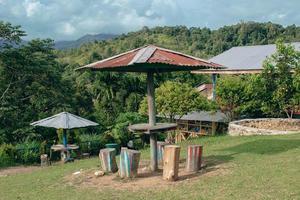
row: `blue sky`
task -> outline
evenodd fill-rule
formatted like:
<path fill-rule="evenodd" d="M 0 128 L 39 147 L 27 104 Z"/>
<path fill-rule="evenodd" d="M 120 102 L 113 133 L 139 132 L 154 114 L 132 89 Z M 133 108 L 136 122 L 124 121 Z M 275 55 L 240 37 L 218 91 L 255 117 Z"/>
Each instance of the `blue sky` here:
<path fill-rule="evenodd" d="M 76 39 L 86 34 L 107 33 L 112 33 L 119 34 L 137 30 L 144 26 L 149 26 L 149 27 L 166 25 L 170 26 L 175 25 L 181 25 L 201 27 L 208 27 L 214 29 L 225 25 L 229 25 L 237 23 L 241 21 L 252 21 L 265 22 L 270 21 L 284 25 L 288 25 L 293 24 L 300 25 L 300 0 L 0 0 L 0 20 L 8 21 L 16 25 L 21 25 L 28 34 L 28 39 L 37 38 L 37 37 L 44 38 L 50 37 L 56 40 L 69 40 Z"/>

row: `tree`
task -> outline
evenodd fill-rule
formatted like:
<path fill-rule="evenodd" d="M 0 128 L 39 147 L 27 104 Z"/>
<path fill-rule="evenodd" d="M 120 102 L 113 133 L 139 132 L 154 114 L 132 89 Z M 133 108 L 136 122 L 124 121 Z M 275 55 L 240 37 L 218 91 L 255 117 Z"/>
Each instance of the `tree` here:
<path fill-rule="evenodd" d="M 26 35 L 24 31 L 20 29 L 22 27 L 18 26 L 13 26 L 11 23 L 0 21 L 0 41 L 2 40 L 5 44 L 10 43 L 17 43 L 21 42 L 21 37 Z"/>
<path fill-rule="evenodd" d="M 285 113 L 290 119 L 292 116 L 294 111 L 296 111 L 299 107 L 299 95 L 298 80 L 300 60 L 300 52 L 296 51 L 294 47 L 289 44 L 285 45 L 282 40 L 277 40 L 276 46 L 277 52 L 265 61 L 262 76 L 265 92 L 270 95 L 269 100 L 264 103 L 262 107 L 263 111 L 273 116 L 279 116 Z"/>
<path fill-rule="evenodd" d="M 69 95 L 69 86 L 67 82 L 63 82 L 61 78 L 62 69 L 60 64 L 56 61 L 56 57 L 54 53 L 52 40 L 35 40 L 16 48 L 12 47 L 8 47 L 1 51 L 0 56 L 0 125 L 1 129 L 0 134 L 3 140 L 9 142 L 17 142 L 29 137 L 42 137 L 42 135 L 31 134 L 33 129 L 28 125 L 33 121 L 48 116 L 62 110 L 69 109 L 68 98 L 72 95 Z"/>
<path fill-rule="evenodd" d="M 159 87 L 160 88 L 155 89 L 155 102 L 158 115 L 163 116 L 166 118 L 170 118 L 170 121 L 173 121 L 176 115 L 180 117 L 189 112 L 199 110 L 208 109 L 210 108 L 210 104 L 206 98 L 205 98 L 191 86 L 185 83 L 167 81 Z M 145 97 L 141 103 L 139 112 L 143 114 L 147 114 L 147 98 Z"/>
<path fill-rule="evenodd" d="M 220 106 L 221 110 L 227 114 L 229 119 L 231 120 L 239 118 L 239 117 L 241 113 L 241 107 L 244 101 L 245 93 L 245 82 L 243 78 L 239 76 L 222 76 L 218 81 L 217 87 L 216 90 L 217 100 L 217 104 Z"/>

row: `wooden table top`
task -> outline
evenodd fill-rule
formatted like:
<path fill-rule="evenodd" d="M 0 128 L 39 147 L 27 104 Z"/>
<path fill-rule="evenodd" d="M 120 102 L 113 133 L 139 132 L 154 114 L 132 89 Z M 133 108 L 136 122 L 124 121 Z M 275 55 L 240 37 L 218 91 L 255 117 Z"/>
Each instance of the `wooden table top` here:
<path fill-rule="evenodd" d="M 154 126 L 151 126 L 147 123 L 142 123 L 140 124 L 129 125 L 128 129 L 133 132 L 141 132 L 149 134 L 152 133 L 161 132 L 165 132 L 171 130 L 175 130 L 177 128 L 177 124 L 175 123 L 158 123 Z"/>

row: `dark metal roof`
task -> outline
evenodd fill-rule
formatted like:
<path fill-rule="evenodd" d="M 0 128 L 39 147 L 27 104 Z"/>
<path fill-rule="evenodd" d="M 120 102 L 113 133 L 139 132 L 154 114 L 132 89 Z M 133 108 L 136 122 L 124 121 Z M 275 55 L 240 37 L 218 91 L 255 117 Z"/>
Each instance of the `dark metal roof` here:
<path fill-rule="evenodd" d="M 167 49 L 166 49 L 152 45 L 147 46 L 143 47 L 132 50 L 103 60 L 92 63 L 80 68 L 80 69 L 87 68 L 96 70 L 109 71 L 145 72 L 152 71 L 157 72 L 180 71 L 188 70 L 205 69 L 210 69 L 212 68 L 217 69 L 222 68 L 221 65 L 185 54 Z"/>
<path fill-rule="evenodd" d="M 175 119 L 183 120 L 194 121 L 200 121 L 217 122 L 227 122 L 227 116 L 223 113 L 219 111 L 214 112 L 200 111 L 194 111 L 189 113 L 185 115 L 184 115 L 180 118 L 179 116 L 175 116 Z"/>
<path fill-rule="evenodd" d="M 260 73 L 263 68 L 263 63 L 266 58 L 270 56 L 276 52 L 276 44 L 269 44 L 271 45 L 266 45 L 244 46 L 240 46 L 234 47 L 208 60 L 210 61 L 218 63 L 228 68 L 225 69 L 217 70 L 210 70 L 198 71 L 200 72 L 195 71 L 195 73 L 222 73 L 226 74 L 231 73 Z M 300 42 L 295 42 L 290 44 L 295 47 L 296 50 L 300 51 Z"/>

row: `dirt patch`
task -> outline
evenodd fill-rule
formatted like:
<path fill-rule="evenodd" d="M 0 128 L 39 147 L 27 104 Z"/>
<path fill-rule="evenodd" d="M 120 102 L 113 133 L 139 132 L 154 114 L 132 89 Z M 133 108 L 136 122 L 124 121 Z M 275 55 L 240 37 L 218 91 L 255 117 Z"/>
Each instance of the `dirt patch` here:
<path fill-rule="evenodd" d="M 203 168 L 197 173 L 191 173 L 185 172 L 185 165 L 184 161 L 180 161 L 179 174 L 179 178 L 177 181 L 173 182 L 166 181 L 162 179 L 162 172 L 161 168 L 158 172 L 151 172 L 147 166 L 149 166 L 149 161 L 145 161 L 140 164 L 138 171 L 138 177 L 131 179 L 123 179 L 119 178 L 117 173 L 105 175 L 101 177 L 96 177 L 93 173 L 99 169 L 92 169 L 86 170 L 76 174 L 70 174 L 64 178 L 67 184 L 80 188 L 90 188 L 88 187 L 96 188 L 100 190 L 110 189 L 123 190 L 134 190 L 132 191 L 143 189 L 158 189 L 173 186 L 184 183 L 188 184 L 200 179 L 201 177 L 208 176 L 215 176 L 228 174 L 230 171 L 228 167 L 223 164 L 219 164 L 212 166 L 207 165 L 207 163 L 203 163 Z"/>
<path fill-rule="evenodd" d="M 270 120 L 252 121 L 247 121 L 240 124 L 249 127 L 261 129 L 277 130 L 282 131 L 300 131 L 300 121 L 284 120 L 280 120 L 272 119 L 274 120 Z"/>
<path fill-rule="evenodd" d="M 0 177 L 12 175 L 23 173 L 30 173 L 37 170 L 42 169 L 38 166 L 18 166 L 16 167 L 11 167 L 3 169 L 0 169 Z"/>

